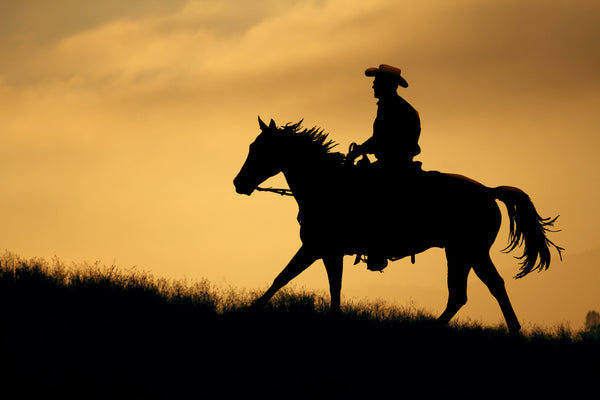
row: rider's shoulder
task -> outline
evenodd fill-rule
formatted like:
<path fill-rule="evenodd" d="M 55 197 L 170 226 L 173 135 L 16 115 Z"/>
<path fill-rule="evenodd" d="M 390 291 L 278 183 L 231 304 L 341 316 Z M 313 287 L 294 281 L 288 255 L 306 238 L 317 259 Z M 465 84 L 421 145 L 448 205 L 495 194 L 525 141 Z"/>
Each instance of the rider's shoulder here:
<path fill-rule="evenodd" d="M 400 111 L 400 110 L 406 112 L 410 111 L 415 110 L 413 106 L 407 101 L 399 95 L 394 96 L 384 99 L 380 99 L 377 104 L 380 112 L 392 112 L 394 113 Z"/>
<path fill-rule="evenodd" d="M 388 106 L 407 105 L 411 105 L 404 98 L 397 94 L 383 98 L 380 98 L 377 103 L 380 106 Z"/>

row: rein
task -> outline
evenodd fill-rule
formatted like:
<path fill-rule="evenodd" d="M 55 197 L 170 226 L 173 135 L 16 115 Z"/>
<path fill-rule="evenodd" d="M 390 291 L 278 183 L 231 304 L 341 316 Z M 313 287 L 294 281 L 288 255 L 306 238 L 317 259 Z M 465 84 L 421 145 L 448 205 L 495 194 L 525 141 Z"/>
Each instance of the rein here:
<path fill-rule="evenodd" d="M 258 187 L 254 190 L 260 191 L 276 193 L 282 196 L 293 196 L 293 192 L 289 189 L 273 188 L 264 188 Z"/>

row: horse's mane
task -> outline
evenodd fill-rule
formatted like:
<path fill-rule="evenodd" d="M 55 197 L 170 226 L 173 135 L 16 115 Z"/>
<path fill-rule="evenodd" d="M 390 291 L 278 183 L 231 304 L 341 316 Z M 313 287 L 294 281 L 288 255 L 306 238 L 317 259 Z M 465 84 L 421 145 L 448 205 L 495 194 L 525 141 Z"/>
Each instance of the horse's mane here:
<path fill-rule="evenodd" d="M 289 123 L 278 128 L 279 133 L 287 137 L 291 140 L 296 141 L 294 148 L 300 151 L 312 153 L 311 156 L 317 156 L 321 159 L 334 162 L 340 164 L 344 163 L 345 155 L 339 152 L 333 152 L 332 149 L 337 146 L 337 143 L 329 138 L 329 134 L 325 133 L 323 129 L 318 127 L 306 128 L 301 127 L 303 120 L 296 123 Z"/>

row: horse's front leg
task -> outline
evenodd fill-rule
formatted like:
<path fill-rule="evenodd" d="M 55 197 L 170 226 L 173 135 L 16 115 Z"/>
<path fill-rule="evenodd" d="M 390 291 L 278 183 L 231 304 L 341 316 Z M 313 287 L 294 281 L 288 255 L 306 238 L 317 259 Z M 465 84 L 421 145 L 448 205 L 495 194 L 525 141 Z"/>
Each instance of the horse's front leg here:
<path fill-rule="evenodd" d="M 270 299 L 274 296 L 276 292 L 305 270 L 319 258 L 315 253 L 310 251 L 303 246 L 302 246 L 281 273 L 277 276 L 269 289 L 259 298 L 252 303 L 252 308 L 260 308 L 266 305 Z"/>
<path fill-rule="evenodd" d="M 341 289 L 342 285 L 343 263 L 343 254 L 333 255 L 324 257 L 323 261 L 325 265 L 328 277 L 330 289 L 331 307 L 331 312 L 335 314 L 340 313 L 341 303 Z"/>

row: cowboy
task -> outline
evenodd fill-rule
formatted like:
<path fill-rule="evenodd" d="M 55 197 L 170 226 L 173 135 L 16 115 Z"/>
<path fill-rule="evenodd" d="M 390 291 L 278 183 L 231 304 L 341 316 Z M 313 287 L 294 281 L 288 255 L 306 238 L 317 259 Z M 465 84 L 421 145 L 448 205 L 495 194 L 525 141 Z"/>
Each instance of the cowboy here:
<path fill-rule="evenodd" d="M 421 130 L 419 114 L 409 103 L 397 94 L 398 85 L 405 88 L 409 85 L 401 75 L 401 69 L 385 64 L 381 64 L 378 68 L 368 68 L 365 72 L 365 76 L 374 77 L 373 85 L 374 97 L 378 99 L 377 115 L 373 125 L 373 135 L 361 145 L 353 145 L 348 155 L 348 159 L 352 162 L 356 157 L 366 154 L 374 154 L 377 159 L 377 163 L 387 175 L 401 175 L 420 167 L 420 163 L 414 163 L 413 158 L 421 152 L 418 142 Z M 380 271 L 386 267 L 388 262 L 383 252 L 377 249 L 375 244 L 367 256 L 369 270 Z M 374 216 L 375 220 L 381 218 Z"/>
<path fill-rule="evenodd" d="M 349 155 L 351 159 L 363 154 L 374 154 L 378 161 L 385 166 L 410 167 L 413 161 L 413 157 L 422 152 L 418 143 L 421 130 L 419 114 L 409 103 L 397 94 L 398 85 L 405 88 L 409 85 L 401 75 L 401 70 L 386 64 L 382 64 L 377 68 L 369 68 L 365 71 L 365 75 L 374 77 L 373 85 L 374 97 L 378 99 L 377 115 L 373 125 L 373 136 L 359 146 L 354 146 Z"/>

